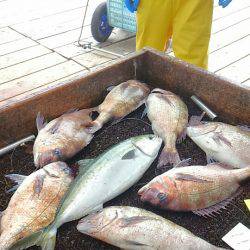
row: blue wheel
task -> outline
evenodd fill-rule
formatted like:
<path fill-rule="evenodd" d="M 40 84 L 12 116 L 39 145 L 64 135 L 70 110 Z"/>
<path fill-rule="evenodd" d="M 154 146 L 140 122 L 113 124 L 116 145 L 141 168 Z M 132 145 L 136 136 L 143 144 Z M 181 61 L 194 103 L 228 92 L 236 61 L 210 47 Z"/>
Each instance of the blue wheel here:
<path fill-rule="evenodd" d="M 96 41 L 100 42 L 104 42 L 108 39 L 112 32 L 113 28 L 113 27 L 110 26 L 108 22 L 107 10 L 107 6 L 106 2 L 103 2 L 97 7 L 92 17 L 91 26 L 91 31 L 92 35 Z"/>

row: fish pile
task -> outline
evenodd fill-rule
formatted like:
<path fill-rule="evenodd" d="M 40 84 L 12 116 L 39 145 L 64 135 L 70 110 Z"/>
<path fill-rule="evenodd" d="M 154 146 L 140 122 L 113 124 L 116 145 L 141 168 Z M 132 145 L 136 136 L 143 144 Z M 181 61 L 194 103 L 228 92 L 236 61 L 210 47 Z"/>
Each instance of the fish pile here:
<path fill-rule="evenodd" d="M 147 85 L 136 80 L 130 80 L 112 88 L 102 103 L 97 107 L 80 110 L 71 110 L 59 117 L 47 123 L 39 112 L 36 121 L 38 134 L 33 147 L 34 163 L 38 170 L 27 176 L 16 174 L 10 174 L 5 176 L 18 184 L 9 191 L 16 190 L 11 199 L 6 210 L 0 213 L 0 250 L 15 249 L 24 249 L 34 245 L 40 246 L 45 250 L 53 250 L 56 245 L 56 237 L 58 228 L 65 223 L 80 219 L 77 229 L 82 233 L 124 249 L 221 249 L 194 235 L 189 231 L 155 214 L 142 209 L 124 206 L 103 208 L 104 204 L 118 196 L 138 182 L 157 157 L 163 141 L 164 145 L 158 161 L 158 168 L 173 167 L 164 173 L 156 177 L 138 191 L 139 199 L 161 209 L 177 211 L 191 211 L 199 216 L 210 217 L 224 209 L 241 191 L 241 183 L 250 178 L 250 132 L 248 128 L 234 126 L 219 122 L 203 122 L 193 116 L 188 122 L 188 110 L 186 105 L 180 97 L 171 92 L 157 88 L 151 91 Z M 145 111 L 152 125 L 153 134 L 143 135 L 133 137 L 114 145 L 95 158 L 78 160 L 79 170 L 77 176 L 64 161 L 71 158 L 89 144 L 97 132 L 109 121 L 119 121 L 144 104 L 146 107 Z M 185 160 L 181 159 L 175 145 L 185 140 L 187 134 L 206 153 L 208 162 L 207 166 L 188 166 Z M 98 118 L 93 119 L 91 112 L 99 112 Z"/>

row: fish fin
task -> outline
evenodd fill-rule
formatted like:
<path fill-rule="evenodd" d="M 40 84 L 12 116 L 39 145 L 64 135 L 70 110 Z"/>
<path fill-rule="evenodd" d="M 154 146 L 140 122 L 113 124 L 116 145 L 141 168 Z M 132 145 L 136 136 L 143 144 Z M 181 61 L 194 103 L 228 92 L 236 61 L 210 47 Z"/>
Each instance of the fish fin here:
<path fill-rule="evenodd" d="M 42 112 L 38 112 L 36 119 L 36 124 L 38 132 L 39 131 L 47 125 L 47 121 L 46 123 L 44 116 L 40 113 Z"/>
<path fill-rule="evenodd" d="M 45 177 L 47 176 L 45 175 L 38 175 L 35 179 L 33 186 L 34 193 L 38 195 L 39 195 L 42 190 Z"/>
<path fill-rule="evenodd" d="M 158 220 L 152 217 L 144 216 L 133 216 L 131 217 L 127 217 L 119 219 L 119 227 L 122 228 L 132 226 L 145 221 L 154 220 Z"/>
<path fill-rule="evenodd" d="M 39 243 L 39 246 L 41 246 L 42 250 L 54 250 L 56 243 L 57 228 L 52 227 L 52 228 L 45 232 Z"/>
<path fill-rule="evenodd" d="M 85 124 L 85 131 L 90 134 L 93 134 L 102 128 L 102 124 L 98 123 L 95 119 L 95 121 L 90 122 L 87 124 Z"/>
<path fill-rule="evenodd" d="M 136 157 L 135 153 L 135 149 L 133 149 L 129 151 L 123 155 L 121 159 L 123 160 L 127 160 L 134 159 Z"/>
<path fill-rule="evenodd" d="M 79 111 L 79 109 L 77 108 L 72 108 L 70 109 L 63 114 L 69 114 Z"/>
<path fill-rule="evenodd" d="M 186 139 L 187 134 L 187 130 L 185 127 L 184 129 L 180 134 L 177 139 L 177 142 L 178 144 L 182 142 Z"/>
<path fill-rule="evenodd" d="M 96 159 L 84 159 L 77 162 L 77 163 L 79 166 L 79 172 L 82 174 L 86 172 L 90 167 L 94 161 Z"/>
<path fill-rule="evenodd" d="M 139 242 L 140 241 L 125 240 L 127 247 L 125 248 L 120 248 L 123 249 L 138 249 L 138 247 L 142 248 L 146 250 L 146 249 L 148 250 L 153 249 L 151 250 L 155 249 L 155 248 L 149 245 Z"/>
<path fill-rule="evenodd" d="M 91 210 L 91 213 L 96 213 L 103 210 L 103 204 L 101 204 L 95 207 Z"/>
<path fill-rule="evenodd" d="M 161 153 L 158 163 L 157 168 L 160 169 L 167 165 L 172 165 L 170 164 L 176 165 L 181 161 L 178 153 L 176 149 L 177 148 L 168 148 L 164 147 Z"/>
<path fill-rule="evenodd" d="M 147 105 L 143 111 L 142 116 L 141 114 L 141 119 L 145 117 L 146 116 L 148 111 L 147 107 Z"/>
<path fill-rule="evenodd" d="M 223 143 L 230 147 L 232 147 L 232 145 L 230 141 L 225 137 L 224 137 L 222 133 L 218 132 L 214 132 L 214 134 L 212 138 L 217 144 L 221 145 Z"/>
<path fill-rule="evenodd" d="M 117 86 L 111 85 L 105 89 L 107 90 L 105 91 L 109 92 Z"/>
<path fill-rule="evenodd" d="M 209 164 L 217 162 L 213 157 L 208 154 L 206 154 L 207 162 L 207 164 Z"/>
<path fill-rule="evenodd" d="M 237 127 L 239 128 L 243 131 L 250 132 L 250 127 L 246 125 L 238 125 Z"/>
<path fill-rule="evenodd" d="M 18 184 L 14 186 L 10 189 L 6 191 L 6 193 L 10 193 L 16 191 L 18 188 L 22 183 L 27 176 L 16 174 L 8 174 L 10 175 L 5 175 L 5 177 Z"/>
<path fill-rule="evenodd" d="M 62 120 L 61 116 L 60 118 L 58 118 L 56 122 L 54 124 L 49 130 L 48 128 L 48 132 L 52 133 L 50 134 L 55 134 L 59 128 L 61 124 Z"/>
<path fill-rule="evenodd" d="M 189 120 L 188 126 L 197 126 L 202 124 L 202 119 L 204 118 L 205 114 L 205 112 L 204 112 L 199 116 L 191 116 Z"/>
<path fill-rule="evenodd" d="M 234 199 L 239 195 L 242 193 L 242 189 L 240 187 L 232 196 L 218 203 L 206 208 L 192 211 L 195 214 L 204 217 L 212 217 L 216 215 L 214 214 L 220 214 L 222 209 L 227 209 L 227 207 L 232 201 Z"/>
<path fill-rule="evenodd" d="M 229 170 L 238 169 L 238 168 L 228 164 L 224 163 L 216 162 L 212 162 L 214 163 L 211 163 L 207 166 L 212 166 L 216 165 L 222 168 Z"/>
<path fill-rule="evenodd" d="M 178 180 L 182 180 L 196 182 L 205 183 L 209 182 L 213 182 L 213 181 L 209 179 L 205 179 L 205 178 L 203 179 L 190 174 L 180 173 L 176 173 L 175 175 L 175 179 Z"/>
<path fill-rule="evenodd" d="M 186 159 L 185 159 L 181 161 L 177 164 L 173 167 L 175 168 L 184 167 L 186 167 L 190 166 L 191 162 L 192 159 L 190 158 Z"/>
<path fill-rule="evenodd" d="M 31 235 L 28 237 L 22 239 L 16 242 L 10 249 L 13 250 L 20 250 L 25 249 L 32 246 L 36 245 L 40 245 L 39 243 L 43 232 L 42 230 L 37 232 L 36 232 Z"/>

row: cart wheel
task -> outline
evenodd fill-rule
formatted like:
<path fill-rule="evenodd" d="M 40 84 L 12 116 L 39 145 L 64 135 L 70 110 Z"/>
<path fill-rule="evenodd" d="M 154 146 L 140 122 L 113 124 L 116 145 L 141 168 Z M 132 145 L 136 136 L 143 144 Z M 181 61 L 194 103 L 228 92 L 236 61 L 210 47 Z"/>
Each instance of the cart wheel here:
<path fill-rule="evenodd" d="M 101 42 L 105 42 L 109 37 L 110 36 L 113 29 L 114 28 L 110 26 L 108 22 L 107 11 L 107 6 L 106 2 L 103 2 L 97 7 L 92 17 L 91 26 L 91 31 L 92 35 L 96 41 Z"/>

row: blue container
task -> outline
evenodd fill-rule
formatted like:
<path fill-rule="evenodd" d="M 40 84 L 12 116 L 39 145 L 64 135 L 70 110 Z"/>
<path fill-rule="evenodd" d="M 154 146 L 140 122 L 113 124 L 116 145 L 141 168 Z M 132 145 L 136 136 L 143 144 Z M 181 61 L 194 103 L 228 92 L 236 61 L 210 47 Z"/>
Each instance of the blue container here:
<path fill-rule="evenodd" d="M 135 13 L 132 13 L 126 8 L 124 0 L 107 0 L 107 8 L 109 25 L 113 27 L 115 27 L 134 33 L 136 33 L 136 17 Z"/>

